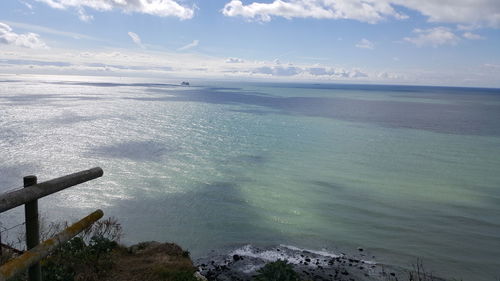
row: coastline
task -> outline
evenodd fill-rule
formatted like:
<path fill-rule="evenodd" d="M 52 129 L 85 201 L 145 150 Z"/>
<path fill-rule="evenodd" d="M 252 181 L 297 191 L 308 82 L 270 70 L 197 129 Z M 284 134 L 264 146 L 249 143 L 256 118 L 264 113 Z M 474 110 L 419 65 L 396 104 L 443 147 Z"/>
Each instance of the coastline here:
<path fill-rule="evenodd" d="M 369 281 L 405 280 L 408 272 L 401 268 L 376 262 L 375 257 L 359 247 L 353 254 L 339 253 L 333 253 L 326 251 L 318 251 L 299 248 L 287 245 L 280 245 L 273 247 L 261 248 L 250 245 L 245 245 L 238 248 L 221 253 L 215 253 L 206 257 L 194 260 L 199 272 L 209 280 L 242 280 L 251 281 L 261 268 L 268 263 L 280 260 L 287 261 L 299 275 L 302 280 L 310 280 Z M 433 277 L 434 281 L 444 281 L 444 279 Z"/>

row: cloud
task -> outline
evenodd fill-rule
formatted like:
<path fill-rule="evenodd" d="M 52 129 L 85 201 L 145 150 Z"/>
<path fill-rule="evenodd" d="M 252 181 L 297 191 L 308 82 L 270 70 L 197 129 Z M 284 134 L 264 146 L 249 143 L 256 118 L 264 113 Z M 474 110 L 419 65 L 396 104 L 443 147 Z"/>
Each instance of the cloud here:
<path fill-rule="evenodd" d="M 443 45 L 455 45 L 461 39 L 453 33 L 449 28 L 443 27 L 434 27 L 436 28 L 424 29 L 416 29 L 413 31 L 417 35 L 414 37 L 405 37 L 404 40 L 408 42 L 412 43 L 419 47 L 429 46 L 436 47 Z"/>
<path fill-rule="evenodd" d="M 79 19 L 84 22 L 89 22 L 93 20 L 93 16 L 92 15 L 88 15 L 84 9 L 82 8 L 78 8 L 78 11 L 77 9 Z"/>
<path fill-rule="evenodd" d="M 470 40 L 480 40 L 485 39 L 484 37 L 478 34 L 477 34 L 470 32 L 466 32 L 462 34 L 463 37 Z"/>
<path fill-rule="evenodd" d="M 487 63 L 482 66 L 489 69 L 491 69 L 500 70 L 500 65 L 495 64 L 491 64 Z"/>
<path fill-rule="evenodd" d="M 348 70 L 341 68 L 324 67 L 318 66 L 314 66 L 316 67 L 311 67 L 306 69 L 307 72 L 312 75 L 318 77 L 342 78 L 363 78 L 368 77 L 368 74 L 367 74 L 356 69 L 354 70 Z"/>
<path fill-rule="evenodd" d="M 492 60 L 476 66 L 471 65 L 466 67 L 453 66 L 445 70 L 441 69 L 375 69 L 365 68 L 361 69 L 354 66 L 343 67 L 326 64 L 284 64 L 277 65 L 272 61 L 257 61 L 245 59 L 242 63 L 229 64 L 225 62 L 226 58 L 203 55 L 198 53 L 145 50 L 107 49 L 103 51 L 83 51 L 76 49 L 62 49 L 54 47 L 48 50 L 38 50 L 23 48 L 0 48 L 0 74 L 33 74 L 56 75 L 60 77 L 67 75 L 88 75 L 124 77 L 144 77 L 164 80 L 166 77 L 179 81 L 192 78 L 213 79 L 278 81 L 287 82 L 293 81 L 311 83 L 336 81 L 348 83 L 376 83 L 426 85 L 439 85 L 500 87 L 499 76 L 500 66 L 497 61 Z"/>
<path fill-rule="evenodd" d="M 396 73 L 386 72 L 382 72 L 378 74 L 377 77 L 382 79 L 385 80 L 398 80 L 404 78 L 402 75 Z"/>
<path fill-rule="evenodd" d="M 47 45 L 41 40 L 38 34 L 34 33 L 16 34 L 18 33 L 13 32 L 10 26 L 4 23 L 0 23 L 0 43 L 10 45 L 14 45 L 34 49 L 48 49 Z"/>
<path fill-rule="evenodd" d="M 59 36 L 70 37 L 68 38 L 78 39 L 99 40 L 97 38 L 82 34 L 78 33 L 62 31 L 49 28 L 38 25 L 35 25 L 17 22 L 8 21 L 4 21 L 4 24 L 5 23 L 13 27 L 14 27 L 31 30 L 36 31 L 41 33 L 52 34 Z"/>
<path fill-rule="evenodd" d="M 229 58 L 224 62 L 229 63 L 244 63 L 244 60 L 239 58 Z"/>
<path fill-rule="evenodd" d="M 182 51 L 190 49 L 195 47 L 199 45 L 199 40 L 193 40 L 192 42 L 178 49 L 178 51 Z"/>
<path fill-rule="evenodd" d="M 30 10 L 33 10 L 33 6 L 30 4 L 24 1 L 20 1 L 22 0 L 18 1 L 23 4 L 25 6 Z"/>
<path fill-rule="evenodd" d="M 318 78 L 331 79 L 337 80 L 338 79 L 350 79 L 365 78 L 369 75 L 357 69 L 352 70 L 348 70 L 341 68 L 326 67 L 315 65 L 317 66 L 295 66 L 290 64 L 286 66 L 280 65 L 267 65 L 254 68 L 250 70 L 250 73 L 255 74 L 277 77 L 291 77 L 293 76 L 314 79 Z"/>
<path fill-rule="evenodd" d="M 433 0 L 386 0 L 398 5 L 415 10 L 428 17 L 430 22 L 454 23 L 458 24 L 475 25 L 483 25 L 500 28 L 500 1 L 496 0 L 483 0 L 479 1 L 469 0 L 455 0 L 451 1 Z"/>
<path fill-rule="evenodd" d="M 179 4 L 177 0 L 36 0 L 46 4 L 53 8 L 63 10 L 69 8 L 81 9 L 85 7 L 99 11 L 110 11 L 115 9 L 120 10 L 126 13 L 141 13 L 155 16 L 166 17 L 173 16 L 183 20 L 192 18 L 194 15 L 194 8 L 190 8 Z"/>
<path fill-rule="evenodd" d="M 128 34 L 131 38 L 133 42 L 139 46 L 139 47 L 144 48 L 144 46 L 141 41 L 140 36 L 133 32 L 128 32 Z"/>
<path fill-rule="evenodd" d="M 363 39 L 355 45 L 357 48 L 370 49 L 374 49 L 374 43 L 366 39 Z"/>
<path fill-rule="evenodd" d="M 263 21 L 269 21 L 274 17 L 283 17 L 288 19 L 295 18 L 337 19 L 351 19 L 371 23 L 375 23 L 389 16 L 397 18 L 405 18 L 406 16 L 395 11 L 391 5 L 385 1 L 344 0 L 275 0 L 271 3 L 263 3 L 255 2 L 246 6 L 239 0 L 232 0 L 224 6 L 222 13 L 226 16 L 236 16 Z"/>
<path fill-rule="evenodd" d="M 252 70 L 252 73 L 257 74 L 265 74 L 275 76 L 293 76 L 298 74 L 302 72 L 302 69 L 299 68 L 294 66 L 281 66 L 277 65 L 279 66 L 264 66 L 256 68 Z"/>
<path fill-rule="evenodd" d="M 440 0 L 318 0 L 274 0 L 270 3 L 256 2 L 246 5 L 239 0 L 232 0 L 226 4 L 222 10 L 224 15 L 233 17 L 237 16 L 262 21 L 270 21 L 273 17 L 296 18 L 339 19 L 348 19 L 371 23 L 375 23 L 389 18 L 404 19 L 409 17 L 399 10 L 403 8 L 414 10 L 427 17 L 430 22 L 452 23 L 470 25 L 483 25 L 500 28 L 500 0 L 483 0 L 479 1 L 465 0 L 444 1 Z"/>

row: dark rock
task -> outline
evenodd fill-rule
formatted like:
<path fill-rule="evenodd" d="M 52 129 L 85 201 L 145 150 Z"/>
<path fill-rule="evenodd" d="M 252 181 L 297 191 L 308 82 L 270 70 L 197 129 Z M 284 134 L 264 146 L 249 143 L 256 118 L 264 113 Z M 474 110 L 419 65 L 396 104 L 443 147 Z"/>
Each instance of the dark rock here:
<path fill-rule="evenodd" d="M 236 261 L 240 260 L 242 258 L 238 255 L 233 255 L 233 260 Z"/>

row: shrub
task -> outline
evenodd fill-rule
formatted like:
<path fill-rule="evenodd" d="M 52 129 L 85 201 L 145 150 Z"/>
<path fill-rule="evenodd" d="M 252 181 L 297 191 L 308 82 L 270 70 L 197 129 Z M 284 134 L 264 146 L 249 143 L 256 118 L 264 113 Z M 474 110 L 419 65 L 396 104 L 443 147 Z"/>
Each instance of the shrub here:
<path fill-rule="evenodd" d="M 278 260 L 279 261 L 272 262 L 267 264 L 262 268 L 257 271 L 258 273 L 254 280 L 261 281 L 299 281 L 299 276 L 293 269 L 292 265 L 286 261 Z"/>
<path fill-rule="evenodd" d="M 185 269 L 182 270 L 169 268 L 160 266 L 156 266 L 158 267 L 153 268 L 153 271 L 156 276 L 161 280 L 176 281 L 198 281 L 196 277 L 194 277 L 194 275 L 195 269 L 191 270 Z"/>
<path fill-rule="evenodd" d="M 42 275 L 44 280 L 64 281 L 81 280 L 99 280 L 99 277 L 105 274 L 112 266 L 111 261 L 107 258 L 112 249 L 116 247 L 117 243 L 106 238 L 95 236 L 87 243 L 80 237 L 76 237 L 61 246 L 42 262 Z"/>

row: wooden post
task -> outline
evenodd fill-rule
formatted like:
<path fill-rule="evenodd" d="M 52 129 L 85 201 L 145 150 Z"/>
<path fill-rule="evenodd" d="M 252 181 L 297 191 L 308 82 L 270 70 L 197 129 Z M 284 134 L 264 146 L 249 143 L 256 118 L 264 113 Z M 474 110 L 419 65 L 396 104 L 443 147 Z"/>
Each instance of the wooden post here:
<path fill-rule="evenodd" d="M 79 172 L 44 182 L 25 188 L 2 194 L 0 194 L 0 213 L 24 204 L 31 201 L 38 199 L 67 188 L 102 176 L 104 171 L 101 168 L 98 167 Z"/>
<path fill-rule="evenodd" d="M 38 203 L 36 199 L 25 203 L 25 212 L 26 234 L 26 239 L 27 251 L 35 247 L 39 244 L 39 224 Z M 39 263 L 35 263 L 33 266 L 29 267 L 28 272 L 29 281 L 41 281 L 41 268 Z M 25 188 L 33 185 L 37 184 L 37 176 L 27 176 L 23 178 Z"/>

